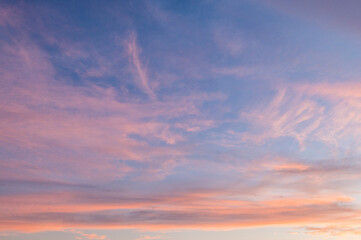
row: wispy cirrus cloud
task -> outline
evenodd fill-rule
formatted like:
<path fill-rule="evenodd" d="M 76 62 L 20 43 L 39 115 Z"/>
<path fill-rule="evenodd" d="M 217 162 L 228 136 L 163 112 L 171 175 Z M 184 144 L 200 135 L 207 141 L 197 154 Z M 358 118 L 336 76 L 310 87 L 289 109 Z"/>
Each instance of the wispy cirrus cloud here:
<path fill-rule="evenodd" d="M 84 51 L 84 46 L 74 49 L 78 42 L 68 39 L 57 39 L 51 36 L 46 36 L 40 31 L 43 26 L 24 27 L 24 23 L 18 21 L 16 25 L 5 23 L 15 34 L 20 33 L 22 37 L 3 41 L 1 47 L 2 56 L 0 60 L 0 91 L 1 95 L 0 120 L 2 154 L 0 164 L 2 177 L 30 184 L 31 187 L 42 186 L 41 182 L 52 179 L 56 182 L 63 182 L 64 178 L 68 178 L 70 183 L 81 181 L 110 181 L 128 177 L 142 182 L 151 181 L 159 181 L 173 172 L 174 168 L 188 162 L 189 150 L 195 147 L 185 143 L 187 132 L 198 132 L 216 125 L 214 121 L 208 118 L 201 110 L 202 104 L 208 101 L 219 101 L 225 97 L 220 94 L 194 91 L 182 94 L 163 95 L 161 100 L 157 100 L 149 82 L 147 69 L 141 61 L 140 48 L 136 42 L 135 35 L 129 39 L 124 49 L 115 44 L 119 52 L 126 51 L 130 56 L 119 60 L 119 63 L 129 62 L 136 74 L 136 85 L 154 100 L 150 102 L 137 95 L 130 95 L 126 85 L 134 81 L 127 80 L 115 85 L 92 82 L 88 77 L 100 77 L 115 76 L 119 73 L 107 65 L 114 57 L 104 52 L 95 51 L 90 44 L 88 52 Z M 87 73 L 87 67 L 92 69 L 92 63 L 88 66 L 82 63 L 101 59 L 99 67 L 105 62 L 106 73 L 93 74 Z M 76 68 L 67 70 L 85 79 L 74 81 L 57 65 L 68 67 L 68 61 L 82 68 L 81 72 Z M 39 33 L 40 39 L 60 52 L 54 58 L 39 42 L 31 37 L 35 33 Z M 14 7 L 8 11 L 6 16 L 15 15 L 19 18 L 27 18 L 26 12 L 21 11 Z M 19 191 L 23 188 L 18 185 Z"/>
<path fill-rule="evenodd" d="M 140 1 L 120 6 L 115 2 L 106 7 L 92 1 L 78 16 L 59 3 L 59 10 L 42 3 L 40 9 L 28 3 L 14 4 L 0 11 L 0 231 L 9 232 L 70 231 L 79 239 L 107 239 L 108 234 L 98 234 L 99 229 L 133 229 L 142 230 L 187 229 L 224 230 L 251 227 L 280 226 L 286 227 L 319 226 L 302 228 L 307 232 L 319 234 L 329 232 L 332 236 L 347 233 L 358 234 L 360 213 L 358 193 L 360 173 L 358 138 L 361 133 L 361 87 L 358 81 L 322 81 L 313 75 L 314 82 L 301 79 L 310 75 L 305 69 L 302 73 L 283 70 L 298 61 L 283 46 L 291 38 L 288 24 L 280 24 L 284 19 L 256 1 L 249 4 L 181 3 L 175 7 L 161 2 L 154 5 Z M 142 232 L 139 239 L 164 239 L 163 234 Z M 303 53 L 304 47 L 296 44 Z"/>
<path fill-rule="evenodd" d="M 130 34 L 129 39 L 125 44 L 130 58 L 133 65 L 137 81 L 138 86 L 141 88 L 144 93 L 148 95 L 151 99 L 155 99 L 156 97 L 155 93 L 151 87 L 148 75 L 148 73 L 147 69 L 143 64 L 140 59 L 140 52 L 139 45 L 138 47 L 136 40 L 137 42 L 136 34 L 133 32 L 134 33 Z"/>
<path fill-rule="evenodd" d="M 268 139 L 274 139 L 282 137 L 292 137 L 296 139 L 304 149 L 304 141 L 321 141 L 326 144 L 331 144 L 335 146 L 341 146 L 346 142 L 351 143 L 357 141 L 357 137 L 359 132 L 358 126 L 359 118 L 360 97 L 358 93 L 359 85 L 353 82 L 348 83 L 308 84 L 293 84 L 288 87 L 279 89 L 271 101 L 266 106 L 256 107 L 248 112 L 242 112 L 241 118 L 251 123 L 254 127 L 253 132 L 241 134 L 244 141 L 251 140 L 260 143 Z"/>
<path fill-rule="evenodd" d="M 98 161 L 109 161 L 115 158 L 139 161 L 147 161 L 151 158 L 157 161 L 165 161 L 166 165 L 159 163 L 163 171 L 173 162 L 185 157 L 181 150 L 173 147 L 166 147 L 163 143 L 173 145 L 185 139 L 182 132 L 188 124 L 180 119 L 187 115 L 195 128 L 201 129 L 202 122 L 195 123 L 198 117 L 203 118 L 198 106 L 199 102 L 220 98 L 217 94 L 199 94 L 179 96 L 166 96 L 164 101 L 148 102 L 142 102 L 137 99 L 129 100 L 121 100 L 122 96 L 118 94 L 117 89 L 111 86 L 102 87 L 89 83 L 83 86 L 72 86 L 57 80 L 56 71 L 49 59 L 49 55 L 28 38 L 22 42 L 2 44 L 2 79 L 1 83 L 2 105 L 0 114 L 2 118 L 0 125 L 2 130 L 0 140 L 12 149 L 20 147 L 29 152 L 36 152 L 37 157 L 54 159 L 54 163 L 48 164 L 65 164 L 78 165 L 72 160 L 79 157 L 88 159 L 88 164 L 95 166 Z M 140 64 L 136 45 L 133 41 L 130 46 L 133 52 L 132 63 Z M 53 146 L 63 150 L 62 154 L 53 154 Z M 176 118 L 183 123 L 176 122 L 172 123 L 166 122 Z M 141 65 L 136 68 L 142 73 Z M 150 144 L 154 140 L 160 144 Z M 17 66 L 23 66 L 19 72 Z M 203 121 L 205 125 L 209 125 L 208 121 Z"/>

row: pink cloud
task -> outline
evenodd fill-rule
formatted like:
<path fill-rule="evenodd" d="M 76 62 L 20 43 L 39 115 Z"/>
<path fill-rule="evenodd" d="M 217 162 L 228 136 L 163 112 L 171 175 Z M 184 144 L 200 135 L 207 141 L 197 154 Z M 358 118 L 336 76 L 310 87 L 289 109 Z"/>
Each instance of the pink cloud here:
<path fill-rule="evenodd" d="M 8 6 L 1 6 L 0 13 L 0 26 L 15 26 L 19 25 L 22 21 L 21 15 L 21 11 L 19 8 Z"/>
<path fill-rule="evenodd" d="M 176 148 L 168 145 L 174 145 L 185 141 L 183 131 L 191 128 L 200 130 L 209 128 L 211 121 L 205 120 L 198 107 L 201 102 L 222 98 L 216 94 L 196 93 L 189 95 L 164 97 L 164 101 L 143 102 L 138 99 L 126 99 L 112 86 L 100 87 L 89 83 L 84 86 L 74 86 L 67 84 L 65 80 L 56 80 L 56 74 L 47 54 L 29 39 L 25 38 L 15 45 L 7 44 L 2 45 L 3 56 L 0 60 L 6 66 L 1 71 L 2 78 L 0 94 L 2 94 L 0 114 L 1 118 L 0 125 L 1 131 L 0 140 L 10 151 L 14 151 L 18 148 L 23 148 L 23 152 L 36 152 L 37 158 L 48 159 L 44 167 L 50 169 L 57 165 L 67 166 L 74 171 L 83 172 L 89 170 L 88 174 L 96 168 L 95 174 L 108 171 L 105 177 L 121 176 L 132 170 L 125 166 L 119 168 L 112 166 L 113 159 L 121 159 L 139 161 L 154 161 L 153 166 L 143 174 L 162 177 L 166 175 L 188 154 L 180 147 Z M 139 58 L 139 51 L 134 38 L 128 45 L 132 54 L 131 59 L 137 70 L 144 81 L 148 81 L 147 77 Z M 19 167 L 30 166 L 34 170 L 38 164 L 34 161 L 27 162 L 18 160 L 10 160 Z M 186 117 L 186 121 L 168 123 L 170 119 Z M 142 82 L 143 90 L 148 88 L 147 82 Z M 156 146 L 151 146 L 153 141 L 163 143 Z M 88 168 L 83 168 L 83 162 L 87 162 Z M 150 88 L 146 91 L 151 95 Z M 99 162 L 103 163 L 100 168 Z M 58 149 L 56 154 L 54 148 Z"/>
<path fill-rule="evenodd" d="M 157 98 L 153 90 L 151 89 L 148 77 L 147 69 L 142 64 L 139 56 L 140 52 L 139 47 L 137 46 L 135 33 L 134 33 L 130 35 L 129 40 L 126 44 L 129 56 L 130 56 L 131 61 L 135 68 L 135 72 L 137 76 L 136 78 L 138 79 L 137 81 L 139 86 L 142 90 L 145 93 L 152 99 L 153 99 Z"/>
<path fill-rule="evenodd" d="M 4 153 L 0 160 L 0 170 L 2 193 L 0 200 L 0 228 L 5 230 L 30 231 L 60 230 L 77 227 L 87 229 L 104 228 L 185 229 L 226 229 L 256 226 L 313 224 L 320 223 L 336 225 L 352 224 L 357 230 L 359 211 L 354 205 L 356 200 L 349 196 L 346 187 L 359 176 L 358 165 L 337 165 L 317 163 L 305 163 L 295 160 L 268 157 L 247 162 L 239 160 L 227 162 L 226 155 L 217 155 L 214 161 L 201 162 L 197 156 L 190 157 L 197 143 L 193 144 L 187 136 L 217 126 L 219 122 L 206 116 L 199 107 L 207 101 L 225 99 L 222 94 L 192 92 L 159 97 L 156 93 L 156 83 L 137 42 L 135 35 L 131 35 L 125 45 L 136 81 L 135 85 L 149 97 L 148 102 L 137 96 L 128 97 L 127 92 L 110 85 L 100 86 L 84 80 L 81 85 L 67 83 L 68 78 L 58 75 L 48 53 L 26 36 L 11 43 L 5 43 L 0 47 L 3 54 L 0 58 L 0 142 Z M 263 143 L 268 140 L 286 136 L 296 138 L 304 147 L 308 139 L 317 139 L 328 143 L 352 136 L 358 136 L 360 118 L 359 85 L 352 83 L 344 85 L 320 84 L 291 85 L 280 89 L 272 100 L 241 113 L 241 118 L 253 126 L 249 133 L 227 132 L 238 140 L 232 147 L 239 143 Z M 107 74 L 116 75 L 110 60 L 106 56 L 97 65 L 78 72 L 81 77 L 101 77 Z M 99 57 L 91 51 L 85 52 L 59 44 L 64 56 L 76 58 Z M 253 69 L 232 68 L 217 70 L 221 74 L 233 74 L 241 76 L 253 73 Z M 162 181 L 178 167 L 191 169 L 189 176 L 181 175 Z M 80 239 L 106 239 L 106 237 L 74 230 Z M 225 48 L 232 54 L 240 53 L 243 47 L 231 42 Z M 9 15 L 2 13 L 2 21 L 8 24 Z M 331 106 L 320 104 L 319 99 L 332 102 Z M 215 176 L 224 173 L 222 181 L 218 181 Z M 191 175 L 199 169 L 201 177 Z M 142 239 L 154 239 L 159 236 L 147 236 Z"/>
<path fill-rule="evenodd" d="M 156 208 L 137 208 L 133 209 L 129 206 L 125 209 L 114 208 L 112 211 L 58 212 L 57 211 L 28 214 L 5 215 L 0 218 L 2 228 L 23 231 L 38 231 L 45 228 L 48 230 L 53 229 L 60 229 L 70 227 L 88 228 L 92 229 L 97 228 L 133 228 L 156 229 L 182 229 L 186 228 L 193 229 L 228 229 L 253 226 L 284 225 L 292 226 L 306 224 L 315 224 L 319 223 L 328 224 L 343 224 L 350 223 L 357 218 L 359 211 L 343 206 L 344 200 L 339 198 L 332 200 L 330 196 L 321 200 L 314 197 L 314 200 L 308 199 L 283 199 L 276 201 L 264 201 L 256 202 L 221 200 L 214 199 L 206 204 L 202 201 L 196 201 L 193 206 L 177 204 L 174 208 L 170 208 L 166 205 L 162 206 L 158 204 Z M 30 222 L 29 223 L 29 219 L 34 219 Z"/>
<path fill-rule="evenodd" d="M 20 186 L 31 186 L 32 193 L 27 194 L 21 191 L 17 194 L 0 197 L 0 206 L 6 207 L 7 211 L 0 209 L 4 214 L 0 219 L 0 223 L 7 229 L 22 231 L 40 231 L 44 229 L 62 229 L 72 227 L 88 229 L 101 228 L 175 229 L 229 229 L 256 226 L 284 225 L 293 226 L 319 224 L 325 224 L 340 225 L 349 224 L 354 227 L 358 226 L 357 219 L 359 215 L 359 209 L 355 207 L 356 200 L 346 195 L 345 184 L 334 185 L 343 181 L 349 186 L 348 182 L 352 182 L 358 175 L 359 170 L 355 167 L 349 168 L 318 164 L 308 165 L 285 159 L 270 159 L 260 162 L 254 162 L 244 166 L 244 171 L 249 175 L 239 174 L 245 179 L 239 179 L 237 184 L 230 182 L 213 189 L 206 186 L 201 186 L 181 184 L 183 188 L 172 186 L 171 190 L 167 189 L 147 192 L 123 188 L 122 191 L 115 191 L 103 190 L 91 185 L 78 185 L 61 182 L 33 181 L 3 181 L 3 186 L 13 186 L 13 190 Z M 261 181 L 255 183 L 256 178 Z"/>
<path fill-rule="evenodd" d="M 311 140 L 321 141 L 328 145 L 339 146 L 350 141 L 356 141 L 361 129 L 357 126 L 361 118 L 360 112 L 361 102 L 361 97 L 358 90 L 360 88 L 359 84 L 352 82 L 346 82 L 344 83 L 337 83 L 297 84 L 289 85 L 288 87 L 279 89 L 270 103 L 257 106 L 249 111 L 241 113 L 241 118 L 251 123 L 254 127 L 252 131 L 244 133 L 230 133 L 240 135 L 244 142 L 251 141 L 262 143 L 268 139 L 275 139 L 281 137 L 294 137 L 300 144 L 302 149 L 305 149 L 304 142 Z M 319 100 L 324 102 L 322 105 Z"/>
<path fill-rule="evenodd" d="M 296 95 L 287 89 L 282 89 L 277 92 L 277 94 L 271 102 L 266 105 L 241 114 L 241 118 L 251 122 L 255 126 L 254 133 L 243 133 L 243 141 L 254 141 L 260 143 L 264 142 L 266 139 L 283 137 L 288 136 L 295 137 L 303 147 L 304 141 L 319 127 L 324 115 L 324 107 L 309 99 L 305 99 L 302 95 Z"/>

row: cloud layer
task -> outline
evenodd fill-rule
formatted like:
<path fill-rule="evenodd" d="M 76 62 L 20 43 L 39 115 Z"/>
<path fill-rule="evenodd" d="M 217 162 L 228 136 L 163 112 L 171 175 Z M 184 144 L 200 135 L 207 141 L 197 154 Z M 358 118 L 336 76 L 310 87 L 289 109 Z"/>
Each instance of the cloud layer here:
<path fill-rule="evenodd" d="M 149 231 L 171 229 L 223 230 L 250 227 L 281 226 L 301 229 L 308 234 L 342 236 L 346 234 L 360 235 L 360 156 L 361 86 L 357 70 L 349 71 L 358 64 L 359 42 L 350 40 L 357 29 L 357 19 L 349 9 L 338 10 L 338 3 L 327 4 L 323 1 L 287 3 L 283 1 L 247 1 L 240 3 L 227 1 L 221 6 L 217 3 L 180 3 L 176 6 L 162 1 L 158 3 L 133 2 L 122 5 L 112 1 L 107 7 L 91 1 L 88 6 L 68 6 L 67 2 L 56 7 L 50 3 L 0 3 L 0 229 L 0 240 L 11 231 L 27 233 L 31 232 L 64 231 L 73 234 L 76 239 L 109 239 L 99 229 L 133 229 Z M 137 239 L 163 239 L 162 234 L 143 234 Z M 311 10 L 315 6 L 325 6 L 320 17 Z M 322 40 L 333 34 L 336 38 L 324 45 Z M 345 33 L 346 39 L 339 39 L 340 31 Z M 358 6 L 352 0 L 349 6 Z"/>

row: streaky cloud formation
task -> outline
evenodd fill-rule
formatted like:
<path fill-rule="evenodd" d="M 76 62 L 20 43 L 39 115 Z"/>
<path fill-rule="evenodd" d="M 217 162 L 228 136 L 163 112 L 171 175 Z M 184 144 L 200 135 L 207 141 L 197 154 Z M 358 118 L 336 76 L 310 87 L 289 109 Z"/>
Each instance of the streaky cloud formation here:
<path fill-rule="evenodd" d="M 147 71 L 147 70 L 142 64 L 139 57 L 139 48 L 136 43 L 136 37 L 135 33 L 132 33 L 129 38 L 128 42 L 126 43 L 127 47 L 128 53 L 134 66 L 135 67 L 140 88 L 152 99 L 156 97 L 153 91 L 150 87 Z"/>
<path fill-rule="evenodd" d="M 78 234 L 78 236 L 74 238 L 77 239 L 106 239 L 106 236 L 99 236 L 95 234 L 88 234 L 80 231 L 74 230 L 70 231 L 76 234 Z"/>
<path fill-rule="evenodd" d="M 259 128 L 268 129 L 261 132 L 263 134 L 252 134 L 246 133 L 244 136 L 245 141 L 252 139 L 257 142 L 261 142 L 267 139 L 288 136 L 293 137 L 299 141 L 300 145 L 304 148 L 305 141 L 317 140 L 340 147 L 346 143 L 348 144 L 359 136 L 360 132 L 358 125 L 361 115 L 360 116 L 361 97 L 359 93 L 360 86 L 357 82 L 341 83 L 293 84 L 286 88 L 279 89 L 275 97 L 266 105 L 241 114 L 241 117 L 246 119 L 255 125 L 257 132 Z M 322 104 L 322 102 L 327 102 L 327 104 Z"/>
<path fill-rule="evenodd" d="M 357 1 L 291 1 L 271 0 L 208 2 L 169 1 L 149 2 L 141 0 L 101 3 L 96 1 L 60 2 L 4 1 L 0 3 L 0 239 L 116 239 L 137 240 L 154 239 L 215 238 L 214 233 L 240 239 L 252 228 L 264 239 L 303 239 L 315 237 L 322 239 L 353 240 L 361 235 L 360 208 L 360 183 L 361 90 L 359 62 L 361 55 Z M 275 238 L 267 235 L 265 229 L 273 229 Z"/>

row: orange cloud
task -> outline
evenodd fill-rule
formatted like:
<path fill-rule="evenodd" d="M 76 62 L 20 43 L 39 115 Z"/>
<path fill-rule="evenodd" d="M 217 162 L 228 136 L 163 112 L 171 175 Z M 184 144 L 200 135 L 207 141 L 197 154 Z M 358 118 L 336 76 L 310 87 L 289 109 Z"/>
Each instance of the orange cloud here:
<path fill-rule="evenodd" d="M 307 233 L 314 235 L 332 235 L 336 236 L 347 235 L 361 235 L 361 228 L 359 227 L 338 226 L 337 226 L 326 226 L 322 227 L 306 227 L 305 229 Z"/>
<path fill-rule="evenodd" d="M 79 235 L 75 238 L 78 239 L 96 239 L 100 240 L 103 239 L 107 239 L 107 237 L 103 235 L 101 236 L 98 235 L 93 233 L 94 234 L 89 234 L 79 231 L 75 230 L 71 230 L 71 232 L 76 234 Z"/>

